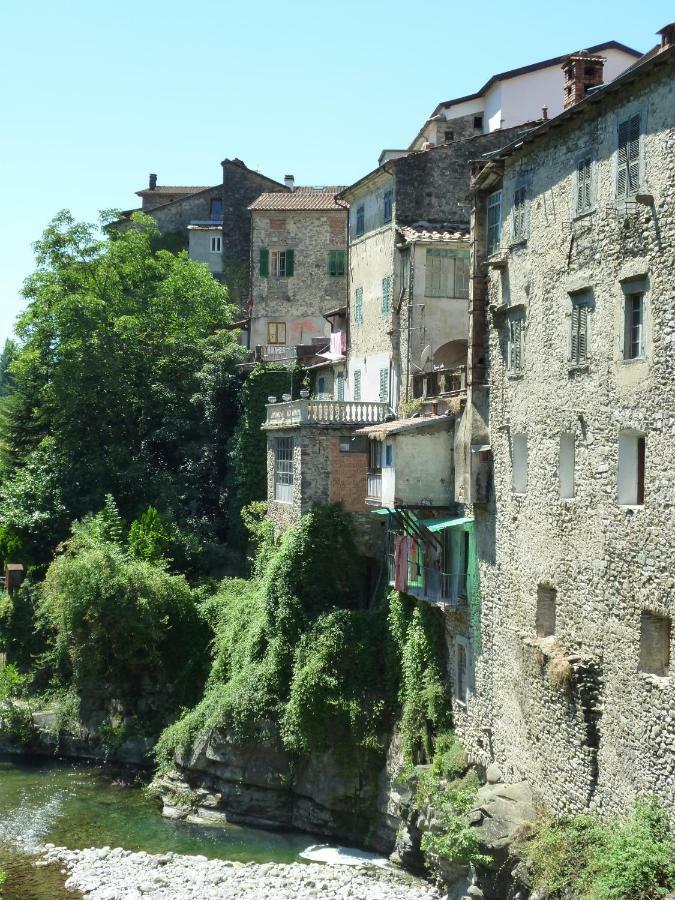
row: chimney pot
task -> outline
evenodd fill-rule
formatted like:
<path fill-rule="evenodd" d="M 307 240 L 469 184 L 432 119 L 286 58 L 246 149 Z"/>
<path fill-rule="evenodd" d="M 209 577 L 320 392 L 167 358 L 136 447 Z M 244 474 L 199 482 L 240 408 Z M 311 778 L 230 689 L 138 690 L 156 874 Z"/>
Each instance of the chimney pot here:
<path fill-rule="evenodd" d="M 657 32 L 661 37 L 661 48 L 664 49 L 674 44 L 675 42 L 675 21 L 665 26 Z"/>
<path fill-rule="evenodd" d="M 603 71 L 605 58 L 598 56 L 594 56 L 587 51 L 580 51 L 569 56 L 562 65 L 563 73 L 563 110 L 567 109 L 584 99 L 590 89 L 603 84 Z"/>
<path fill-rule="evenodd" d="M 548 118 L 548 107 L 549 106 L 546 105 L 542 106 L 542 116 L 543 120 L 547 120 Z"/>
<path fill-rule="evenodd" d="M 287 188 L 292 191 L 294 190 L 294 175 L 285 175 L 284 179 L 284 183 Z"/>
<path fill-rule="evenodd" d="M 151 173 L 149 176 L 149 189 L 151 190 L 155 190 L 157 186 L 157 174 Z"/>

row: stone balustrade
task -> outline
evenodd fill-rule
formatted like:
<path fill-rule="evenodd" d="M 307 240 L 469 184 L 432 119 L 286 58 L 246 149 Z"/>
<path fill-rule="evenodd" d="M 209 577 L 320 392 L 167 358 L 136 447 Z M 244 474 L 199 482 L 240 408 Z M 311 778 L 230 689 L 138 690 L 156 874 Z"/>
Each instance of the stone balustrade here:
<path fill-rule="evenodd" d="M 321 400 L 308 399 L 268 404 L 265 428 L 280 428 L 304 425 L 359 425 L 376 424 L 382 422 L 391 411 L 387 403 L 380 402 Z"/>

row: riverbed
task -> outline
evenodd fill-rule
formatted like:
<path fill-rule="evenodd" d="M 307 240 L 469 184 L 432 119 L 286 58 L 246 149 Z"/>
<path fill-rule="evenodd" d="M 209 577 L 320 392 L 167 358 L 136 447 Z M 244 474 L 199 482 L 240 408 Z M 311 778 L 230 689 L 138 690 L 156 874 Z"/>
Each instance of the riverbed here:
<path fill-rule="evenodd" d="M 308 897 L 376 900 L 379 896 L 414 900 L 433 896 L 429 885 L 374 866 L 316 865 L 300 856 L 315 842 L 310 836 L 292 832 L 276 832 L 237 826 L 188 824 L 162 818 L 159 803 L 147 793 L 132 772 L 117 772 L 80 762 L 0 757 L 0 867 L 7 871 L 4 900 L 73 900 L 78 897 L 115 900 L 168 900 L 224 898 Z M 315 858 L 340 858 L 329 852 Z"/>

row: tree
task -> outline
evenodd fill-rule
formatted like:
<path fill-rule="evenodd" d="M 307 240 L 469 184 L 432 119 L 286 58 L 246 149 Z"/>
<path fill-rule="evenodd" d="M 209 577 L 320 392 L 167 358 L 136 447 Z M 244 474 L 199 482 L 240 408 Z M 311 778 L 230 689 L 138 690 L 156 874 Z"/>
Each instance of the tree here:
<path fill-rule="evenodd" d="M 133 218 L 133 227 L 122 233 L 107 227 L 114 215 L 102 213 L 100 226 L 77 222 L 65 211 L 55 218 L 35 245 L 37 269 L 25 282 L 24 293 L 29 305 L 17 322 L 18 346 L 4 350 L 15 389 L 4 401 L 0 418 L 0 526 L 21 543 L 32 562 L 46 563 L 55 543 L 66 535 L 68 523 L 101 506 L 106 493 L 115 497 L 124 520 L 136 519 L 150 504 L 186 530 L 212 539 L 225 533 L 227 444 L 235 421 L 242 349 L 229 329 L 234 314 L 226 289 L 213 279 L 206 266 L 159 247 L 155 221 L 138 213 Z M 36 545 L 25 526 L 58 505 L 54 533 L 43 533 Z M 27 484 L 26 466 L 32 466 L 34 474 Z"/>

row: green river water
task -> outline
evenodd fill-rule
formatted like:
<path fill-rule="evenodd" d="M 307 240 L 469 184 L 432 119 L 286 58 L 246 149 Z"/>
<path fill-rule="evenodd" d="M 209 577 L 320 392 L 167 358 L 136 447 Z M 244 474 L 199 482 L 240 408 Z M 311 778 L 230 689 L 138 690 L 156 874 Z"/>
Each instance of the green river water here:
<path fill-rule="evenodd" d="M 31 851 L 48 842 L 73 849 L 108 846 L 153 853 L 172 852 L 232 860 L 266 862 L 298 862 L 298 853 L 314 841 L 305 834 L 272 832 L 236 826 L 202 826 L 179 823 L 161 818 L 159 802 L 149 797 L 140 787 L 128 786 L 130 775 L 127 771 L 121 780 L 112 772 L 80 762 L 50 761 L 0 756 L 0 867 L 8 873 L 3 900 L 73 900 L 77 895 L 63 889 L 63 877 L 57 869 L 34 868 Z"/>

